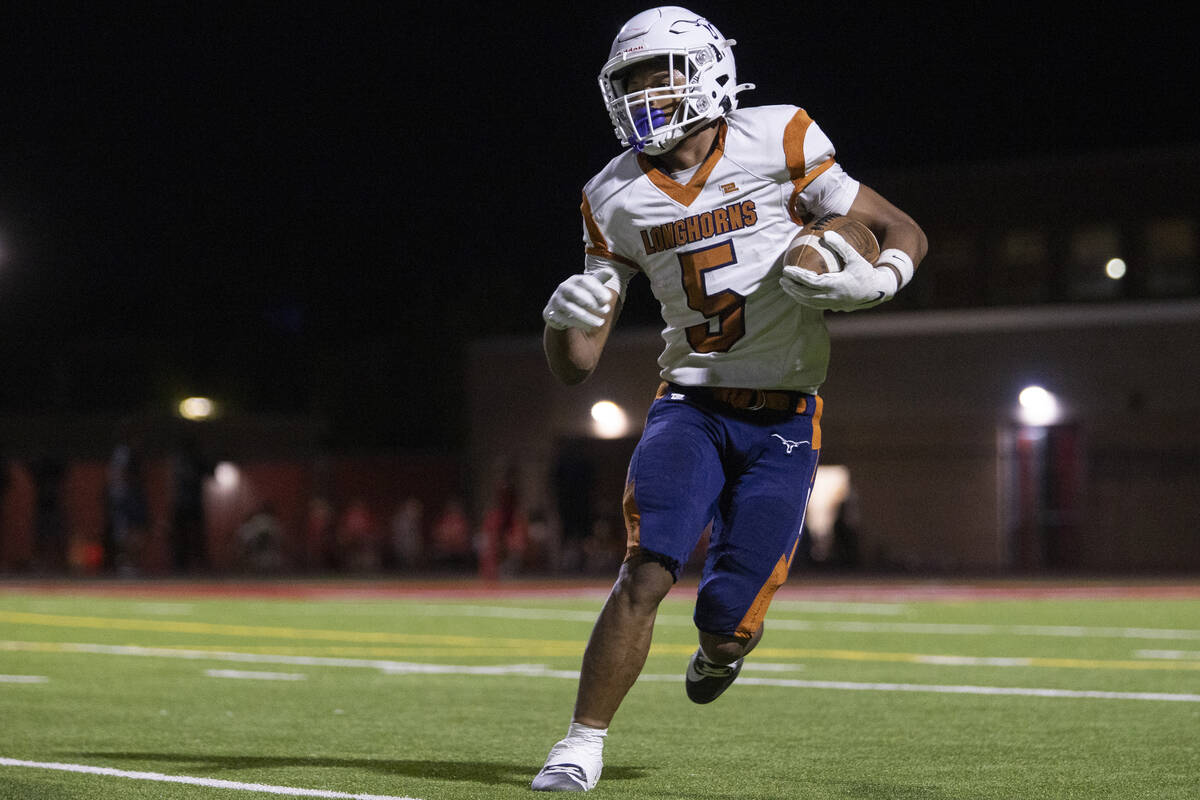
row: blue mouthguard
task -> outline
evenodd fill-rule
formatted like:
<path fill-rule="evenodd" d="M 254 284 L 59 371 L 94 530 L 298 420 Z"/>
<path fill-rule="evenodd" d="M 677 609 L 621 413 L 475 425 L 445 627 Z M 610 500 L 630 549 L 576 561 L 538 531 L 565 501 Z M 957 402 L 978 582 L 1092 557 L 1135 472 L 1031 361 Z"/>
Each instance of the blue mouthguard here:
<path fill-rule="evenodd" d="M 663 110 L 656 108 L 649 108 L 649 114 L 644 106 L 640 106 L 632 110 L 632 120 L 636 133 L 628 137 L 629 143 L 640 152 L 645 148 L 642 139 L 649 136 L 653 129 L 665 125 L 667 121 L 667 115 Z"/>

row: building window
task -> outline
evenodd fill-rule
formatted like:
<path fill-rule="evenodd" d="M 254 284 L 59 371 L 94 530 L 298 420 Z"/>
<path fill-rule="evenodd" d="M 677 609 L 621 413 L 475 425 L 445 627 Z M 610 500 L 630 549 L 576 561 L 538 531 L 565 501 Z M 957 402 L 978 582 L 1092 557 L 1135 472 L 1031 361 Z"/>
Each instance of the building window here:
<path fill-rule="evenodd" d="M 1195 220 L 1183 218 L 1153 220 L 1147 223 L 1144 231 L 1145 253 L 1145 269 L 1144 284 L 1146 293 L 1152 296 L 1174 296 L 1194 294 L 1198 287 L 1197 274 L 1200 269 L 1200 261 L 1197 257 L 1197 225 Z"/>
<path fill-rule="evenodd" d="M 1048 278 L 1050 263 L 1048 237 L 1044 231 L 1033 229 L 1015 229 L 1005 233 L 998 244 L 996 256 L 989 272 L 989 301 L 1000 304 L 1045 302 L 1048 298 L 1049 292 Z"/>
<path fill-rule="evenodd" d="M 978 240 L 974 232 L 958 231 L 942 231 L 930 235 L 931 246 L 928 254 L 920 269 L 931 278 L 921 282 L 924 305 L 940 308 L 948 308 L 979 305 L 983 303 L 981 282 L 979 272 L 982 262 Z M 898 294 L 898 299 L 904 298 L 905 293 Z"/>
<path fill-rule="evenodd" d="M 1125 279 L 1123 270 L 1115 272 L 1111 266 L 1115 259 L 1125 260 L 1120 233 L 1114 226 L 1098 225 L 1076 230 L 1071 236 L 1067 268 L 1067 296 L 1073 300 L 1099 300 L 1120 297 L 1123 293 L 1122 283 Z"/>

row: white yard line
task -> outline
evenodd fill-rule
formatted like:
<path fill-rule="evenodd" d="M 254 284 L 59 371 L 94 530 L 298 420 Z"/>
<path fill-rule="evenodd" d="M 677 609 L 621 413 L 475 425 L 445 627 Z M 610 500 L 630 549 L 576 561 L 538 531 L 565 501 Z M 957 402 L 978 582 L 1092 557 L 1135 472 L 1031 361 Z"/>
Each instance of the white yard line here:
<path fill-rule="evenodd" d="M 775 599 L 770 607 L 776 611 L 793 611 L 811 613 L 862 615 L 897 616 L 908 613 L 910 609 L 908 605 L 901 603 L 879 603 L 793 600 Z"/>
<path fill-rule="evenodd" d="M 1038 688 L 959 685 L 937 685 L 894 683 L 860 683 L 758 678 L 739 678 L 739 682 L 754 685 L 800 688 L 891 692 L 921 692 L 959 694 L 1091 699 L 1191 702 L 1200 703 L 1200 694 L 1182 694 L 1139 692 L 1124 692 Z"/>
<path fill-rule="evenodd" d="M 587 611 L 577 611 L 539 607 L 493 606 L 455 603 L 437 604 L 422 603 L 404 606 L 405 611 L 425 615 L 436 615 L 440 614 L 474 616 L 510 616 L 516 618 L 558 619 L 594 622 L 599 609 Z M 836 614 L 882 616 L 896 616 L 908 613 L 910 609 L 906 604 L 787 600 L 776 599 L 771 606 L 773 610 L 821 614 Z M 675 615 L 686 620 L 691 618 Z"/>
<path fill-rule="evenodd" d="M 472 675 L 510 676 L 578 680 L 579 671 L 554 669 L 536 664 L 492 665 L 461 665 L 346 658 L 336 658 L 171 649 L 108 645 L 63 643 L 56 646 L 65 652 L 207 660 L 377 669 L 392 675 Z M 823 681 L 746 677 L 738 679 L 740 684 L 791 688 L 867 691 L 915 692 L 1154 701 L 1200 702 L 1200 694 L 1182 694 L 1139 692 L 1120 692 L 1012 687 Z M 638 680 L 654 682 L 677 682 L 683 680 L 681 674 L 642 674 Z M 1017 659 L 978 659 L 990 666 L 1014 666 Z M 0 646 L 15 650 L 22 643 L 0 642 Z"/>
<path fill-rule="evenodd" d="M 596 610 L 582 611 L 541 608 L 447 604 L 427 604 L 405 606 L 402 611 L 403 615 L 434 617 L 468 617 L 518 619 L 594 623 L 599 613 L 599 606 Z"/>
<path fill-rule="evenodd" d="M 195 604 L 180 602 L 147 602 L 136 602 L 129 607 L 135 613 L 144 614 L 154 616 L 169 616 L 190 615 L 194 613 Z M 78 604 L 78 598 L 72 598 L 55 601 L 38 601 L 30 602 L 27 607 L 28 611 L 37 613 L 60 614 L 69 609 L 76 608 Z M 125 605 L 124 601 L 112 600 L 113 605 L 119 604 L 123 609 Z"/>
<path fill-rule="evenodd" d="M 218 651 L 84 643 L 53 643 L 53 652 L 81 653 L 126 656 L 157 657 L 191 660 L 230 661 L 234 662 L 376 669 L 391 674 L 475 674 L 479 675 L 544 674 L 545 666 L 535 664 L 515 665 L 487 665 L 469 666 L 397 661 L 392 660 L 249 653 L 229 651 Z M 0 641 L 0 650 L 25 651 L 45 651 L 45 643 Z M 570 673 L 577 677 L 578 672 Z"/>
<path fill-rule="evenodd" d="M 1175 660 L 1200 660 L 1200 651 L 1168 650 L 1136 650 L 1134 656 L 1137 658 Z"/>
<path fill-rule="evenodd" d="M 49 679 L 45 676 L 23 675 L 0 675 L 0 683 L 35 684 L 47 683 Z"/>
<path fill-rule="evenodd" d="M 247 791 L 298 797 L 334 798 L 340 800 L 417 800 L 417 798 L 359 793 L 353 794 L 343 792 L 231 781 L 199 777 L 168 775 L 160 773 L 133 771 L 78 764 L 30 761 L 0 757 L 0 766 L 41 769 L 106 776 L 136 780 L 184 784 L 204 787 Z"/>
<path fill-rule="evenodd" d="M 824 631 L 847 633 L 887 633 L 949 635 L 1004 635 L 1073 638 L 1110 638 L 1200 640 L 1200 629 L 1163 629 L 1157 628 L 1026 625 L 804 620 L 781 618 L 776 615 L 768 618 L 767 625 L 773 630 Z M 599 611 L 584 611 L 542 608 L 448 604 L 424 604 L 405 607 L 404 612 L 413 616 L 498 618 L 574 622 L 594 624 Z M 906 610 L 904 605 L 819 603 L 800 601 L 777 601 L 772 604 L 772 611 L 791 610 L 818 613 L 899 614 Z M 673 626 L 690 626 L 694 624 L 691 615 L 659 614 L 657 624 Z"/>
<path fill-rule="evenodd" d="M 1067 698 L 1191 702 L 1200 703 L 1200 694 L 1183 694 L 1053 689 L 1045 688 L 1008 687 L 965 685 L 947 685 L 800 680 L 794 679 L 738 677 L 737 684 L 792 688 L 860 691 L 903 692 Z M 680 675 L 642 675 L 638 680 L 661 681 L 681 681 Z"/>
<path fill-rule="evenodd" d="M 796 672 L 806 670 L 806 665 L 801 663 L 772 662 L 748 661 L 743 664 L 743 671 L 784 672 Z"/>
<path fill-rule="evenodd" d="M 978 635 L 987 636 L 1002 635 L 1071 638 L 1160 639 L 1171 640 L 1200 640 L 1200 630 L 1190 629 L 1129 628 L 1107 627 L 934 623 L 832 621 L 814 621 L 767 618 L 767 629 L 779 630 L 826 631 L 845 633 L 890 633 L 944 635 Z"/>
<path fill-rule="evenodd" d="M 306 674 L 276 672 L 209 669 L 205 671 L 206 676 L 218 678 L 267 680 L 286 681 L 300 681 L 308 679 Z"/>
<path fill-rule="evenodd" d="M 918 655 L 913 659 L 918 663 L 937 665 L 960 666 L 980 666 L 1021 667 L 1034 665 L 1034 660 L 1029 657 L 984 657 L 949 655 Z"/>

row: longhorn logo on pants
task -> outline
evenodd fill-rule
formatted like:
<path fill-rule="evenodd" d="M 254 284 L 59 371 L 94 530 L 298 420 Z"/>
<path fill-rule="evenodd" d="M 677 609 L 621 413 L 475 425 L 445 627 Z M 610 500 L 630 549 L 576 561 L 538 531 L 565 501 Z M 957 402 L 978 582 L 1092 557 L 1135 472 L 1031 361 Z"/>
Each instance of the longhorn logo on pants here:
<path fill-rule="evenodd" d="M 803 444 L 810 444 L 809 440 L 797 441 L 788 440 L 778 434 L 772 434 L 773 438 L 778 438 L 786 448 L 787 454 L 791 454 L 794 448 Z"/>

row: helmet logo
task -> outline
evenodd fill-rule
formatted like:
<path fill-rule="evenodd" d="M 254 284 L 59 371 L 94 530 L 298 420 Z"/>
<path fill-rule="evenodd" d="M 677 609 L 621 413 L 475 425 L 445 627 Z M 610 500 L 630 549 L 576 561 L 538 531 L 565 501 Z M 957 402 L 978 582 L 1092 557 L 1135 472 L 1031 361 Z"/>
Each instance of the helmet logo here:
<path fill-rule="evenodd" d="M 693 20 L 679 20 L 671 25 L 669 32 L 675 34 L 684 34 L 690 31 L 685 26 L 692 26 L 706 29 L 712 38 L 716 39 L 720 38 L 716 29 L 709 21 L 703 18 L 697 18 Z"/>

